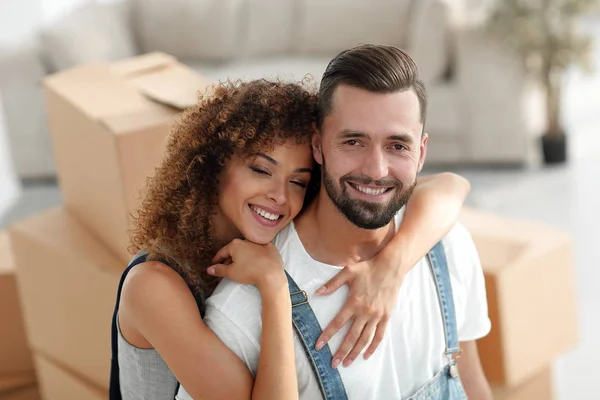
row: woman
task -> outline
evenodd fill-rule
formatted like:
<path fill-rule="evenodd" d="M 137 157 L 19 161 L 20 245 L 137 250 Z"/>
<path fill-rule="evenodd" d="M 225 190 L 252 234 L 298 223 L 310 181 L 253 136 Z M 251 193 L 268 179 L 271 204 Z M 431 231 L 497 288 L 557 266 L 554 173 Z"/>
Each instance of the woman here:
<path fill-rule="evenodd" d="M 170 138 L 165 159 L 149 182 L 146 196 L 138 212 L 132 234 L 132 250 L 139 253 L 122 276 L 113 323 L 113 367 L 111 375 L 111 398 L 136 399 L 214 399 L 263 398 L 286 399 L 297 398 L 290 297 L 280 257 L 271 242 L 277 233 L 295 217 L 316 192 L 314 184 L 320 178 L 312 174 L 314 166 L 309 143 L 316 116 L 316 96 L 301 85 L 260 80 L 246 83 L 217 84 L 211 96 L 183 113 Z M 363 304 L 371 309 L 368 320 L 380 321 L 376 329 L 385 330 L 385 312 L 394 302 L 404 274 L 450 229 L 468 190 L 468 183 L 455 175 L 444 174 L 421 180 L 408 205 L 405 218 L 392 242 L 376 259 L 347 268 L 323 289 L 325 295 L 345 283 L 350 283 L 349 318 L 364 320 Z M 215 274 L 256 286 L 263 299 L 261 354 L 257 376 L 253 377 L 244 365 L 202 322 L 203 303 L 219 281 Z M 366 345 L 350 342 L 343 358 L 356 356 Z M 230 265 L 217 271 L 210 265 L 226 259 Z M 324 341 L 340 328 L 335 324 L 324 331 Z M 373 342 L 364 355 L 372 354 L 378 344 Z"/>

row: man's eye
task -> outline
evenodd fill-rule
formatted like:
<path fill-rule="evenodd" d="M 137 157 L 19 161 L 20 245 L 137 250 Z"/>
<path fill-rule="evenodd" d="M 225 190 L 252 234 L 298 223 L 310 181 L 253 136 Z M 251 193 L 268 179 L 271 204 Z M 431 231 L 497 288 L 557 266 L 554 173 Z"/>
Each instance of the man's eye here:
<path fill-rule="evenodd" d="M 393 147 L 394 150 L 401 151 L 406 149 L 406 147 L 404 145 L 400 144 L 394 144 Z"/>
<path fill-rule="evenodd" d="M 347 141 L 344 143 L 351 146 L 355 146 L 359 144 L 360 143 L 356 140 L 352 139 Z"/>

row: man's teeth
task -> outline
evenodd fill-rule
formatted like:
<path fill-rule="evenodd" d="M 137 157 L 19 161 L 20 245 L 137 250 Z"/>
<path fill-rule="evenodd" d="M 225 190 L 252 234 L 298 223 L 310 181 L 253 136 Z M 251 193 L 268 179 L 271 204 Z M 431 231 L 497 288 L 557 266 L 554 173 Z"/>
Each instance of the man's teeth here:
<path fill-rule="evenodd" d="M 262 209 L 258 207 L 254 206 L 250 206 L 252 210 L 258 214 L 259 215 L 267 219 L 274 221 L 280 218 L 281 215 L 269 213 Z"/>
<path fill-rule="evenodd" d="M 359 191 L 369 195 L 379 195 L 383 193 L 388 189 L 386 188 L 378 189 L 374 189 L 357 185 L 354 185 L 355 188 L 359 190 Z"/>

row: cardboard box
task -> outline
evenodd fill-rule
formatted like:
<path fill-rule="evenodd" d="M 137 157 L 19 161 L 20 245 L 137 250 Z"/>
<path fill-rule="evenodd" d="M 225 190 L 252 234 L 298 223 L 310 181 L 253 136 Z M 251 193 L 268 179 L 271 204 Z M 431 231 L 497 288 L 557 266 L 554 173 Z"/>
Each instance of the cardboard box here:
<path fill-rule="evenodd" d="M 532 378 L 546 368 L 555 358 L 576 345 L 578 340 L 578 329 L 571 239 L 569 235 L 555 228 L 541 224 L 504 218 L 477 210 L 465 209 L 461 216 L 461 221 L 471 233 L 478 250 L 485 275 L 488 304 L 492 327 L 490 334 L 478 342 L 478 348 L 485 374 L 492 385 L 514 387 Z"/>
<path fill-rule="evenodd" d="M 4 393 L 0 393 L 0 400 L 41 400 L 38 387 L 35 385 L 31 385 L 26 387 Z"/>
<path fill-rule="evenodd" d="M 59 181 L 65 203 L 74 216 L 87 225 L 97 237 L 126 263 L 131 257 L 127 251 L 129 243 L 127 232 L 130 214 L 136 210 L 140 202 L 140 190 L 162 159 L 167 136 L 175 116 L 184 108 L 196 103 L 198 92 L 205 90 L 209 83 L 187 67 L 179 63 L 172 57 L 162 53 L 153 53 L 109 65 L 99 64 L 82 66 L 53 75 L 45 79 L 45 95 Z"/>
<path fill-rule="evenodd" d="M 64 367 L 50 359 L 36 353 L 35 362 L 39 380 L 40 392 L 44 400 L 69 400 L 73 399 L 92 400 L 106 400 L 108 397 L 108 390 L 96 386 L 82 377 L 77 375 L 77 373 Z"/>
<path fill-rule="evenodd" d="M 33 362 L 26 336 L 18 293 L 18 289 L 15 272 L 15 265 L 11 249 L 9 245 L 9 240 L 7 232 L 0 232 L 0 349 L 0 376 L 10 374 L 29 371 L 29 375 L 33 375 Z"/>
<path fill-rule="evenodd" d="M 4 395 L 29 387 L 35 384 L 36 380 L 34 371 L 26 372 L 7 374 L 0 375 L 0 400 L 2 400 Z"/>
<path fill-rule="evenodd" d="M 43 353 L 67 366 L 101 387 L 108 387 L 111 355 L 111 320 L 122 268 L 122 263 L 90 234 L 85 227 L 75 220 L 66 210 L 58 208 L 18 222 L 9 228 L 17 267 L 21 298 L 29 340 L 33 351 Z"/>
<path fill-rule="evenodd" d="M 553 393 L 552 374 L 550 368 L 546 368 L 541 372 L 515 389 L 497 388 L 493 388 L 493 398 L 496 400 L 551 400 L 554 398 Z"/>

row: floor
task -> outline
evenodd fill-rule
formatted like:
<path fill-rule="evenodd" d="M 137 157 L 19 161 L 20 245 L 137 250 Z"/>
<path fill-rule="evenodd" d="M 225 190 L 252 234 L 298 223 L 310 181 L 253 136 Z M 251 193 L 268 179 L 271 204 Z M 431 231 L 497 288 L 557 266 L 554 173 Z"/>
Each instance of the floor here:
<path fill-rule="evenodd" d="M 555 388 L 557 400 L 590 400 L 600 398 L 597 387 L 600 377 L 600 312 L 600 264 L 597 260 L 596 244 L 600 237 L 597 232 L 600 221 L 600 106 L 600 71 L 589 76 L 573 71 L 568 74 L 569 78 L 565 95 L 565 110 L 564 121 L 569 133 L 570 157 L 569 164 L 551 168 L 511 169 L 455 169 L 471 181 L 473 189 L 468 203 L 475 206 L 504 215 L 540 221 L 565 229 L 573 235 L 575 250 L 575 267 L 579 312 L 580 343 L 577 348 L 556 360 L 554 367 Z M 62 200 L 55 182 L 39 182 L 25 184 L 21 197 L 8 213 L 0 216 L 0 229 L 11 222 L 44 209 L 61 204 Z M 600 67 L 600 42 L 595 57 Z M 600 39 L 600 24 L 596 21 L 594 28 Z"/>

